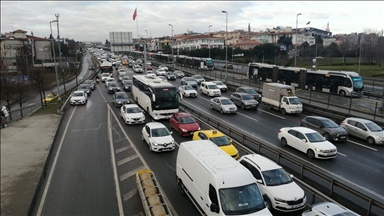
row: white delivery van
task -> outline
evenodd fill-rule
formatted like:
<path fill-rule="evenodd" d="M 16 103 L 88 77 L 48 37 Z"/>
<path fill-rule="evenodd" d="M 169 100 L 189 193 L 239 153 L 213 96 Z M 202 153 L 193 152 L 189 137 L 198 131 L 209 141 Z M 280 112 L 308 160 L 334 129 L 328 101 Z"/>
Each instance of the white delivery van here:
<path fill-rule="evenodd" d="M 178 152 L 176 164 L 176 178 L 181 188 L 181 192 L 189 197 L 202 215 L 272 215 L 267 208 L 254 178 L 250 171 L 248 170 L 209 140 L 201 140 L 197 141 L 190 141 L 181 143 Z"/>

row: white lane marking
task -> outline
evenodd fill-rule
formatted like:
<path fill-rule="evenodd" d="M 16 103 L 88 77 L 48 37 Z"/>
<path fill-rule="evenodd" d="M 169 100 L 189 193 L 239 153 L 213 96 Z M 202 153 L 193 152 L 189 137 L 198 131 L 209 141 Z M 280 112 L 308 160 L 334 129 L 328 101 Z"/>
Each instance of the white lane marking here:
<path fill-rule="evenodd" d="M 143 164 L 144 164 L 145 168 L 150 169 L 150 168 L 144 159 L 144 158 L 140 153 L 139 151 L 133 143 L 134 143 L 129 137 L 123 128 L 118 117 L 113 113 L 112 109 L 108 103 L 108 109 L 109 109 L 111 113 L 114 117 L 117 123 L 120 127 L 122 130 L 122 132 L 127 139 L 131 145 L 132 147 L 138 155 Z M 167 203 L 169 208 L 172 212 L 174 216 L 179 216 L 176 211 L 175 209 L 166 195 L 160 184 L 158 186 L 159 190 L 161 190 L 162 194 Z"/>
<path fill-rule="evenodd" d="M 239 112 L 237 112 L 237 115 L 241 115 L 252 120 L 257 121 L 259 120 L 256 119 L 251 117 Z"/>
<path fill-rule="evenodd" d="M 42 213 L 43 208 L 49 187 L 52 179 L 53 173 L 54 173 L 58 158 L 60 154 L 61 148 L 63 144 L 64 139 L 68 130 L 69 125 L 77 107 L 78 106 L 75 106 L 68 121 L 61 139 L 60 142 L 52 167 L 51 171 L 47 180 L 47 183 L 44 189 L 44 190 L 39 207 L 37 212 L 37 216 L 40 216 Z"/>
<path fill-rule="evenodd" d="M 341 155 L 342 156 L 346 156 L 344 157 L 348 156 L 342 153 L 338 152 L 336 153 Z"/>
<path fill-rule="evenodd" d="M 116 191 L 117 201 L 119 211 L 119 215 L 124 216 L 124 212 L 122 202 L 119 184 L 118 179 L 117 169 L 115 160 L 115 156 L 113 144 L 112 128 L 111 121 L 111 114 L 112 110 L 109 110 L 108 115 L 108 135 L 111 153 L 111 159 L 114 175 L 115 187 Z M 108 107 L 109 109 L 109 104 Z"/>
<path fill-rule="evenodd" d="M 359 143 L 348 139 L 348 141 L 354 144 L 358 145 L 362 147 L 364 147 L 371 150 L 376 151 L 378 151 L 378 149 L 373 148 Z"/>
<path fill-rule="evenodd" d="M 136 189 L 134 189 L 129 192 L 123 195 L 123 200 L 126 201 L 133 197 L 135 195 L 136 195 L 138 190 Z"/>
<path fill-rule="evenodd" d="M 260 111 L 273 116 L 278 117 L 276 118 L 286 119 L 286 118 L 272 113 L 262 110 L 258 110 Z"/>

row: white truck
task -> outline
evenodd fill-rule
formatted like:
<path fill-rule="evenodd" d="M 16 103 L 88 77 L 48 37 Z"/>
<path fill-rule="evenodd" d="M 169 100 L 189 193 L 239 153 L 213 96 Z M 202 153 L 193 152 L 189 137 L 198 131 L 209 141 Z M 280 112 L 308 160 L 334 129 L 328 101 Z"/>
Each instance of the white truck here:
<path fill-rule="evenodd" d="M 297 96 L 295 96 L 295 88 L 292 86 L 282 84 L 278 83 L 264 83 L 262 93 L 262 102 L 270 109 L 275 109 L 280 111 L 284 115 L 287 113 L 294 114 L 301 113 L 303 108 L 302 104 Z"/>

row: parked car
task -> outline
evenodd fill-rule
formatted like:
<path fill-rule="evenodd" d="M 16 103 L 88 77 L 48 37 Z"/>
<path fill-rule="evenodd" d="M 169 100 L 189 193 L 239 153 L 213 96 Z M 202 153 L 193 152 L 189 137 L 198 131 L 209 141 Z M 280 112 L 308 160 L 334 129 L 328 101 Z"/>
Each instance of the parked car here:
<path fill-rule="evenodd" d="M 211 82 L 215 83 L 222 92 L 227 92 L 228 88 L 227 88 L 226 84 L 225 84 L 221 81 L 213 81 Z"/>
<path fill-rule="evenodd" d="M 82 91 L 74 91 L 72 95 L 71 94 L 70 103 L 71 105 L 84 104 L 86 104 L 88 99 L 86 92 Z"/>
<path fill-rule="evenodd" d="M 121 91 L 121 90 L 117 83 L 115 82 L 111 82 L 108 84 L 107 91 L 110 95 L 111 94 L 116 92 Z"/>
<path fill-rule="evenodd" d="M 181 85 L 189 85 L 196 89 L 198 84 L 194 78 L 190 77 L 183 77 L 181 80 Z"/>
<path fill-rule="evenodd" d="M 278 132 L 278 138 L 280 141 L 282 146 L 286 146 L 288 145 L 294 148 L 307 154 L 308 158 L 315 158 L 324 159 L 335 158 L 337 155 L 337 148 L 331 143 L 324 138 L 321 134 L 314 130 L 308 128 L 302 127 L 283 127 Z"/>
<path fill-rule="evenodd" d="M 340 126 L 344 128 L 348 133 L 348 134 L 359 138 L 365 140 L 370 144 L 372 145 L 377 144 L 384 144 L 384 132 L 382 128 L 372 121 L 360 118 L 354 118 L 350 117 L 352 118 L 347 118 L 342 121 Z"/>
<path fill-rule="evenodd" d="M 179 93 L 183 95 L 185 97 L 197 97 L 197 91 L 190 85 L 181 85 L 183 86 L 179 86 Z"/>
<path fill-rule="evenodd" d="M 225 113 L 229 113 L 236 114 L 237 110 L 237 108 L 235 104 L 228 98 L 224 97 L 216 97 L 210 100 L 210 105 L 211 109 L 214 109 L 219 111 L 223 114 Z"/>
<path fill-rule="evenodd" d="M 120 114 L 126 124 L 141 124 L 145 123 L 145 118 L 144 111 L 143 111 L 135 104 L 125 104 L 127 105 L 123 105 L 120 109 Z"/>
<path fill-rule="evenodd" d="M 236 92 L 240 92 L 247 93 L 253 96 L 253 98 L 259 102 L 260 104 L 262 96 L 253 88 L 251 87 L 241 86 L 236 89 Z"/>
<path fill-rule="evenodd" d="M 95 81 L 93 80 L 86 80 L 82 83 L 87 84 L 88 84 L 92 91 L 93 90 L 95 89 Z"/>
<path fill-rule="evenodd" d="M 176 80 L 176 75 L 172 72 L 166 72 L 165 78 L 166 76 L 167 80 Z"/>
<path fill-rule="evenodd" d="M 217 85 L 212 82 L 201 82 L 200 87 L 201 94 L 206 94 L 208 96 L 213 96 L 211 97 L 217 96 L 221 96 L 221 92 Z"/>
<path fill-rule="evenodd" d="M 293 175 L 288 174 L 282 167 L 273 161 L 259 154 L 248 154 L 250 155 L 245 155 L 240 158 L 239 162 L 250 171 L 253 175 L 262 194 L 264 194 L 263 198 L 268 208 L 273 209 L 280 211 L 287 212 L 291 212 L 296 211 L 302 209 L 306 206 L 306 198 L 304 190 L 297 185 L 292 179 Z"/>
<path fill-rule="evenodd" d="M 177 112 L 172 115 L 170 119 L 170 128 L 176 130 L 179 134 L 181 136 L 192 136 L 194 132 L 200 130 L 200 126 L 199 125 L 195 120 L 191 114 L 183 112 Z"/>
<path fill-rule="evenodd" d="M 123 89 L 126 91 L 131 91 L 132 89 L 132 80 L 123 80 L 123 87 L 124 85 Z"/>
<path fill-rule="evenodd" d="M 347 141 L 348 137 L 348 132 L 342 127 L 336 124 L 335 122 L 328 118 L 317 116 L 308 116 L 301 120 L 300 125 L 301 126 L 309 128 L 314 130 L 318 132 L 323 135 L 324 138 L 329 141 L 340 141 L 344 142 Z"/>
<path fill-rule="evenodd" d="M 314 204 L 311 208 L 307 210 L 302 213 L 302 216 L 320 216 L 318 215 L 325 216 L 356 216 L 360 215 L 344 207 L 331 202 L 322 202 L 320 203 Z"/>
<path fill-rule="evenodd" d="M 185 76 L 184 72 L 183 72 L 180 70 L 175 70 L 174 73 L 175 74 L 177 78 L 183 78 Z"/>
<path fill-rule="evenodd" d="M 49 102 L 58 97 L 58 96 L 59 95 L 50 93 L 46 95 L 45 98 L 42 99 L 43 103 L 45 102 Z"/>
<path fill-rule="evenodd" d="M 124 92 L 115 92 L 113 95 L 113 102 L 116 107 L 121 107 L 122 105 L 131 103 L 129 96 Z"/>
<path fill-rule="evenodd" d="M 250 95 L 246 93 L 234 92 L 236 93 L 231 94 L 230 96 L 230 100 L 234 102 L 234 104 L 240 107 L 244 110 L 245 109 L 252 109 L 257 110 L 258 106 L 258 102 Z"/>
<path fill-rule="evenodd" d="M 194 132 L 192 140 L 209 140 L 216 144 L 219 147 L 229 155 L 233 158 L 237 160 L 239 157 L 239 153 L 235 146 L 232 144 L 232 140 L 227 137 L 226 135 L 221 132 L 217 130 L 201 130 Z"/>
<path fill-rule="evenodd" d="M 143 127 L 142 132 L 142 140 L 146 142 L 148 144 L 150 152 L 151 151 L 159 152 L 168 151 L 173 151 L 175 148 L 175 142 L 172 136 L 172 131 L 170 132 L 162 123 L 156 122 L 149 122 Z"/>
<path fill-rule="evenodd" d="M 192 75 L 192 79 L 193 77 L 197 83 L 200 84 L 200 83 L 205 81 L 205 79 L 200 75 Z"/>
<path fill-rule="evenodd" d="M 81 84 L 77 87 L 77 91 L 83 91 L 88 94 L 86 95 L 89 96 L 90 96 L 92 90 L 91 89 L 89 85 L 87 84 Z"/>

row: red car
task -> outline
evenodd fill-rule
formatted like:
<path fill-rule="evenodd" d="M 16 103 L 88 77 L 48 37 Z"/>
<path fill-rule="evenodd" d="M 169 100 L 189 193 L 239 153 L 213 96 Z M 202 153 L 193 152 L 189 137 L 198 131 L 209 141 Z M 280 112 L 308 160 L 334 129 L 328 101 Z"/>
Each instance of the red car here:
<path fill-rule="evenodd" d="M 171 130 L 172 128 L 178 132 L 180 136 L 192 136 L 195 131 L 200 130 L 200 126 L 199 125 L 192 116 L 191 114 L 182 112 L 178 112 L 178 113 L 173 114 L 171 118 L 170 117 L 170 122 Z"/>
<path fill-rule="evenodd" d="M 147 70 L 152 70 L 152 69 L 151 65 L 147 65 Z"/>
<path fill-rule="evenodd" d="M 227 64 L 227 68 L 229 69 L 233 69 L 233 65 L 231 64 Z M 225 69 L 225 64 L 224 67 Z"/>

